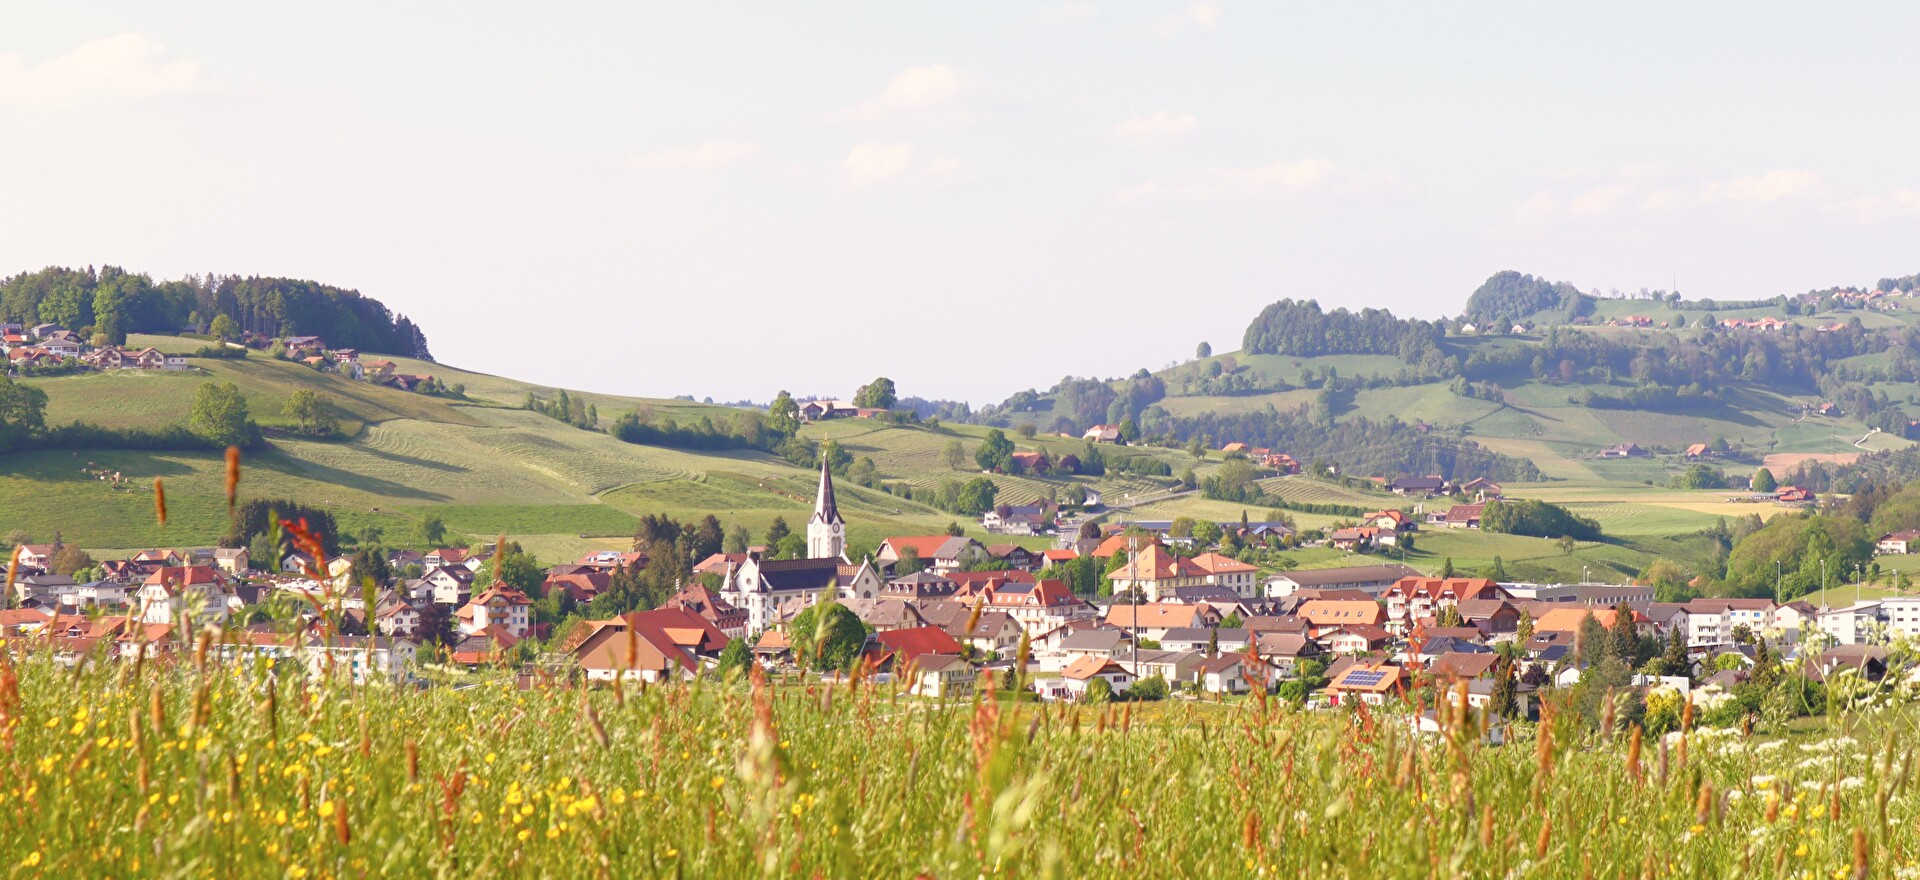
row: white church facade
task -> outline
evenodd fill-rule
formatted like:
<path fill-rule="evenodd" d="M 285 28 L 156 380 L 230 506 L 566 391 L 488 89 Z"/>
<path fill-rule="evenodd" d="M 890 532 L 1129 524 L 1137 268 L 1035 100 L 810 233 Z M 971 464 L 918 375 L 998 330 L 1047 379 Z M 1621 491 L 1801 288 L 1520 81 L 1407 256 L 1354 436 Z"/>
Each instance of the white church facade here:
<path fill-rule="evenodd" d="M 830 470 L 823 461 L 814 511 L 807 525 L 808 558 L 784 560 L 748 559 L 740 565 L 721 597 L 747 612 L 747 631 L 751 634 L 767 630 L 778 620 L 781 607 L 797 600 L 799 604 L 810 604 L 824 593 L 844 599 L 875 598 L 885 583 L 870 562 L 851 563 L 845 556 L 845 523 L 838 510 Z"/>

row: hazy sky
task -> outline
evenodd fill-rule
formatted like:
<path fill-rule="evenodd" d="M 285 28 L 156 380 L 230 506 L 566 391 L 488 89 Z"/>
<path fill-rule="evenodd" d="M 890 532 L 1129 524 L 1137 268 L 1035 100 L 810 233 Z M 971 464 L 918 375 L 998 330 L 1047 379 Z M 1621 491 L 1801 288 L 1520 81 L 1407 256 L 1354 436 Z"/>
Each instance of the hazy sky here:
<path fill-rule="evenodd" d="M 546 383 L 611 392 L 766 399 L 777 389 L 844 396 L 877 373 L 894 377 L 903 394 L 992 402 L 1067 374 L 1112 376 L 1189 357 L 1199 340 L 1230 351 L 1259 307 L 1283 295 L 1425 316 L 1454 312 L 1487 274 L 1510 267 L 1594 288 L 1680 287 L 1688 296 L 1767 296 L 1920 271 L 1920 126 L 1910 110 L 1920 82 L 1920 5 L 1646 4 L 902 3 L 483 4 L 402 2 L 321 4 L 8 2 L 0 11 L 0 272 L 109 262 L 167 277 L 206 272 L 296 275 L 363 290 L 422 323 L 441 361 Z"/>

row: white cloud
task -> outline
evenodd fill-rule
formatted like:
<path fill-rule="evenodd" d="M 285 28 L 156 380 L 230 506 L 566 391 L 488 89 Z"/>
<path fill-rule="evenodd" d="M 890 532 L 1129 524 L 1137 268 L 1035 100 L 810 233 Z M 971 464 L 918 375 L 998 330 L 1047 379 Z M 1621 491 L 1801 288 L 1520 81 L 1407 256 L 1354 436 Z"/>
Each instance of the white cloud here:
<path fill-rule="evenodd" d="M 1576 216 L 1600 216 L 1613 213 L 1630 196 L 1630 188 L 1620 184 L 1610 184 L 1593 188 L 1570 199 L 1567 206 L 1567 213 Z"/>
<path fill-rule="evenodd" d="M 876 98 L 845 109 L 840 115 L 845 119 L 868 120 L 890 115 L 916 116 L 929 121 L 969 122 L 978 118 L 978 113 L 970 106 L 985 90 L 985 82 L 971 72 L 949 65 L 937 64 L 910 67 L 894 75 Z"/>
<path fill-rule="evenodd" d="M 1171 36 L 1189 29 L 1204 31 L 1211 31 L 1217 27 L 1221 13 L 1221 7 L 1217 3 L 1207 0 L 1191 4 L 1181 11 L 1161 21 L 1158 26 L 1159 33 L 1163 36 Z"/>
<path fill-rule="evenodd" d="M 1043 26 L 1052 26 L 1078 24 L 1093 20 L 1097 14 L 1097 9 L 1092 2 L 1065 2 L 1059 4 L 1041 7 L 1028 19 L 1032 24 Z"/>
<path fill-rule="evenodd" d="M 1759 176 L 1736 178 L 1708 183 L 1704 189 L 1705 197 L 1712 200 L 1772 202 L 1788 198 L 1819 194 L 1825 189 L 1820 175 L 1808 170 L 1787 168 L 1771 170 Z"/>
<path fill-rule="evenodd" d="M 929 172 L 933 175 L 939 177 L 951 177 L 967 173 L 973 169 L 973 163 L 954 157 L 943 156 L 935 157 L 929 165 Z"/>
<path fill-rule="evenodd" d="M 873 185 L 899 177 L 911 166 L 915 151 L 913 144 L 871 141 L 855 145 L 841 165 L 850 182 L 857 186 Z"/>
<path fill-rule="evenodd" d="M 1319 192 L 1352 193 L 1375 189 L 1393 183 L 1395 176 L 1381 169 L 1351 169 L 1324 158 L 1311 158 L 1295 161 L 1280 161 L 1258 166 L 1213 168 L 1198 180 L 1165 186 L 1153 181 L 1120 190 L 1113 196 L 1117 204 L 1130 204 L 1156 200 L 1209 201 L 1233 198 L 1275 197 L 1298 193 Z"/>
<path fill-rule="evenodd" d="M 1879 196 L 1869 195 L 1847 199 L 1836 208 L 1837 212 L 1844 218 L 1863 223 L 1874 223 L 1920 219 L 1920 190 L 1901 188 Z"/>
<path fill-rule="evenodd" d="M 1141 144 L 1163 143 L 1191 132 L 1197 126 L 1197 118 L 1190 114 L 1159 111 L 1151 114 L 1133 116 L 1117 125 L 1110 134 L 1115 139 Z"/>
<path fill-rule="evenodd" d="M 1549 174 L 1550 188 L 1529 196 L 1512 208 L 1515 219 L 1524 223 L 1662 213 L 1749 211 L 1772 205 L 1787 205 L 1829 213 L 1848 213 L 1854 205 L 1862 216 L 1900 212 L 1898 195 L 1848 200 L 1837 197 L 1818 172 L 1795 168 L 1775 169 L 1753 176 L 1713 177 L 1694 171 L 1654 165 L 1623 166 L 1600 174 Z"/>
<path fill-rule="evenodd" d="M 170 58 L 160 45 L 139 34 L 122 34 L 80 44 L 71 53 L 30 66 L 17 54 L 0 54 L 0 105 L 23 106 L 63 106 L 95 99 L 134 99 L 186 94 L 206 90 L 214 86 L 196 61 Z"/>
<path fill-rule="evenodd" d="M 1557 208 L 1554 196 L 1551 192 L 1543 190 L 1535 193 L 1515 206 L 1513 212 L 1516 220 L 1524 224 L 1540 223 L 1550 220 L 1555 216 Z"/>
<path fill-rule="evenodd" d="M 627 161 L 626 168 L 639 171 L 706 171 L 722 169 L 748 160 L 758 152 L 757 144 L 743 142 L 708 142 L 693 148 L 677 148 L 636 156 Z"/>

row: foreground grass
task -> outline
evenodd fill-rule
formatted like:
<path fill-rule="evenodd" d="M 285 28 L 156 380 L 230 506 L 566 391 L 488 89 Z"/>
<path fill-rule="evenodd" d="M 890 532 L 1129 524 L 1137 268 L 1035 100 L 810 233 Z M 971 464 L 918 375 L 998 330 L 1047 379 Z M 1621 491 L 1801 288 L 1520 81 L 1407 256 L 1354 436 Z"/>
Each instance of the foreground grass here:
<path fill-rule="evenodd" d="M 1627 743 L 1559 733 L 1499 749 L 1437 738 L 1415 742 L 1390 715 L 1297 714 L 1257 702 L 1162 704 L 1136 715 L 1128 708 L 908 700 L 882 687 L 705 685 L 644 690 L 350 688 L 271 678 L 265 669 L 99 668 L 74 674 L 33 658 L 19 664 L 17 698 L 0 673 L 0 699 L 11 735 L 0 792 L 0 869 L 24 876 L 562 876 L 1093 877 L 1098 876 L 1535 877 L 1852 875 L 1858 858 L 1873 877 L 1905 869 L 1920 842 L 1908 770 L 1913 752 L 1892 737 L 1912 733 L 1904 714 L 1884 725 L 1886 749 L 1831 731 L 1797 744 L 1700 735 L 1667 751 L 1650 742 L 1630 765 Z"/>

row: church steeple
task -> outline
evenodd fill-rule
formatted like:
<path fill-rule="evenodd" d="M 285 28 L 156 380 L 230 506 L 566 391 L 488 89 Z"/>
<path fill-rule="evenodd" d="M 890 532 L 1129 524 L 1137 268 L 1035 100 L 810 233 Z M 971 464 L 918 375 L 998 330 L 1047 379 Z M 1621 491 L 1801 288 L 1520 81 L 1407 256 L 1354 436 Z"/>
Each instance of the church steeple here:
<path fill-rule="evenodd" d="M 844 551 L 844 522 L 838 511 L 829 467 L 823 456 L 815 510 L 808 524 L 808 554 L 810 558 L 842 558 Z"/>

